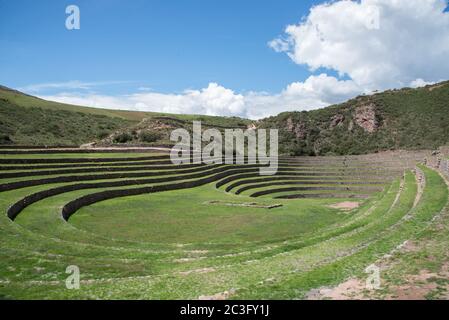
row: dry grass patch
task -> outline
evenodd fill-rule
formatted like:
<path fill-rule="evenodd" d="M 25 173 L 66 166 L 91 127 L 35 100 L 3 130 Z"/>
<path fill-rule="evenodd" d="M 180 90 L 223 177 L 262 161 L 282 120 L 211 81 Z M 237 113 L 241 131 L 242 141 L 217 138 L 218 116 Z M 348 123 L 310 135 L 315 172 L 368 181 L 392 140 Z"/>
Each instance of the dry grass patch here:
<path fill-rule="evenodd" d="M 360 205 L 360 203 L 359 202 L 355 202 L 345 201 L 346 202 L 342 202 L 334 204 L 328 206 L 329 208 L 338 209 L 344 211 L 350 211 L 359 207 Z"/>

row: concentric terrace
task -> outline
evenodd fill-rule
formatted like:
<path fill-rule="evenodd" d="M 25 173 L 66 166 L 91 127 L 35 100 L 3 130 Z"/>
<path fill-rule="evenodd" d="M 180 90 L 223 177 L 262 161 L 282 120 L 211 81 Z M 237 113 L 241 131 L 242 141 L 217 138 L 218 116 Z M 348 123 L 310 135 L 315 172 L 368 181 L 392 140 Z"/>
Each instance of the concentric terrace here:
<path fill-rule="evenodd" d="M 363 276 L 365 268 L 403 243 L 418 236 L 446 209 L 448 190 L 443 172 L 426 162 L 427 152 L 394 152 L 360 156 L 332 157 L 283 157 L 279 159 L 279 170 L 275 176 L 259 176 L 259 165 L 172 165 L 167 152 L 143 150 L 127 150 L 0 149 L 0 242 L 0 294 L 2 298 L 157 299 L 303 299 L 315 288 L 335 286 L 349 278 Z M 68 290 L 65 285 L 67 266 L 78 266 L 81 273 L 81 287 L 77 290 Z"/>

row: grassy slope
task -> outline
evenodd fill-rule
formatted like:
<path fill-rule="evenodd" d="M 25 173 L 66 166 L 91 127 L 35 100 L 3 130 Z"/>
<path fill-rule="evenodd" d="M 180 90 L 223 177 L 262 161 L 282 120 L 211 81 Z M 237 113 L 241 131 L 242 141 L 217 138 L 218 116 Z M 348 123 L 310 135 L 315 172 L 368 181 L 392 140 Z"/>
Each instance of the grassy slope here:
<path fill-rule="evenodd" d="M 446 205 L 438 217 L 428 227 L 424 229 L 397 250 L 390 256 L 384 257 L 375 263 L 382 266 L 381 273 L 381 290 L 361 293 L 365 298 L 372 299 L 433 299 L 447 300 L 449 296 L 448 263 L 449 255 L 449 249 L 447 245 L 449 242 L 449 207 L 446 203 Z M 447 190 L 441 180 L 436 176 L 431 176 L 427 178 L 431 184 L 439 183 L 440 188 L 433 190 L 438 193 L 447 194 Z M 429 203 L 428 210 L 430 210 L 433 203 Z M 351 293 L 349 293 L 347 298 L 351 298 Z"/>
<path fill-rule="evenodd" d="M 447 188 L 442 178 L 435 172 L 428 169 L 423 169 L 426 174 L 427 183 L 424 195 L 418 206 L 411 210 L 413 202 L 415 187 L 407 187 L 401 196 L 402 200 L 388 211 L 388 216 L 376 222 L 374 226 L 347 238 L 356 241 L 367 241 L 370 236 L 374 240 L 363 249 L 354 254 L 327 265 L 316 268 L 308 272 L 290 275 L 272 285 L 256 286 L 239 295 L 239 298 L 246 298 L 250 296 L 279 299 L 303 297 L 308 290 L 326 285 L 335 285 L 354 274 L 361 276 L 365 267 L 387 252 L 394 250 L 396 246 L 404 241 L 417 236 L 431 221 L 432 217 L 440 212 L 447 202 Z M 408 213 L 412 215 L 407 219 L 400 219 Z M 382 229 L 389 225 L 388 229 Z M 339 248 L 338 244 L 335 249 Z"/>
<path fill-rule="evenodd" d="M 150 113 L 141 112 L 117 110 L 101 109 L 67 104 L 44 100 L 24 93 L 1 86 L 0 87 L 0 95 L 1 101 L 7 100 L 11 103 L 21 107 L 30 108 L 34 107 L 56 111 L 61 111 L 78 112 L 93 115 L 122 118 L 122 119 L 134 121 L 139 121 L 148 115 Z"/>
<path fill-rule="evenodd" d="M 221 117 L 197 115 L 175 115 L 162 113 L 101 109 L 72 105 L 48 101 L 0 86 L 0 144 L 14 143 L 21 145 L 78 145 L 96 140 L 104 137 L 111 133 L 132 127 L 145 118 L 164 117 L 171 119 L 187 121 L 200 120 L 211 125 L 224 126 L 230 127 L 248 123 L 249 121 L 234 117 Z"/>

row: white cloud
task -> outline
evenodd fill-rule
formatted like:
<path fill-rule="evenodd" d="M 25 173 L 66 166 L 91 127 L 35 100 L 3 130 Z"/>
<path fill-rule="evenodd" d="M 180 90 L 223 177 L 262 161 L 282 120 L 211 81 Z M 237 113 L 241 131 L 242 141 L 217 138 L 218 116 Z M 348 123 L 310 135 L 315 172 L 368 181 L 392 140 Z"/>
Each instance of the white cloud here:
<path fill-rule="evenodd" d="M 94 87 L 111 85 L 128 83 L 130 82 L 124 81 L 113 81 L 91 82 L 86 82 L 75 80 L 72 81 L 62 82 L 46 83 L 34 84 L 26 86 L 27 87 L 18 88 L 18 90 L 37 93 L 46 90 L 53 89 L 88 90 L 92 89 Z"/>
<path fill-rule="evenodd" d="M 277 52 L 285 52 L 289 51 L 291 44 L 291 42 L 287 40 L 281 38 L 277 38 L 268 42 L 268 46 L 270 47 Z"/>
<path fill-rule="evenodd" d="M 207 88 L 199 90 L 188 90 L 181 94 L 166 94 L 154 92 L 141 92 L 127 95 L 115 96 L 104 95 L 89 93 L 62 93 L 55 95 L 40 95 L 41 98 L 59 102 L 101 108 L 153 111 L 171 113 L 197 114 L 214 115 L 242 115 L 245 109 L 244 97 L 215 83 L 210 83 Z"/>
<path fill-rule="evenodd" d="M 297 25 L 291 25 L 286 28 L 284 36 L 269 43 L 274 50 L 286 52 L 294 62 L 308 66 L 312 71 L 322 67 L 335 70 L 341 75 L 347 75 L 359 86 L 367 90 L 383 89 L 406 86 L 419 79 L 428 82 L 433 82 L 446 78 L 449 73 L 449 65 L 446 60 L 449 55 L 449 13 L 443 11 L 447 5 L 446 0 L 363 0 L 359 1 L 335 1 L 313 7 L 307 17 Z"/>
<path fill-rule="evenodd" d="M 180 94 L 167 94 L 152 92 L 141 92 L 128 95 L 112 96 L 94 94 L 70 93 L 63 93 L 56 95 L 41 95 L 40 98 L 66 103 L 102 108 L 120 109 L 174 113 L 234 116 L 248 117 L 254 119 L 275 115 L 283 111 L 292 110 L 308 110 L 323 107 L 327 105 L 344 101 L 361 92 L 359 87 L 351 80 L 342 81 L 324 74 L 317 76 L 312 76 L 303 82 L 296 82 L 289 85 L 280 93 L 272 95 L 260 92 L 251 92 L 244 94 L 239 94 L 215 83 L 210 83 L 207 87 L 200 90 L 188 90 Z"/>
<path fill-rule="evenodd" d="M 88 94 L 75 92 L 63 92 L 53 95 L 37 95 L 42 99 L 64 103 L 69 104 L 92 107 L 97 108 L 102 108 L 122 110 L 140 110 L 128 100 L 126 96 L 112 96 L 89 93 Z"/>
<path fill-rule="evenodd" d="M 213 115 L 241 115 L 244 110 L 244 97 L 215 83 L 210 83 L 207 88 L 199 90 L 188 90 L 181 94 L 166 94 L 150 92 L 148 93 L 139 93 L 128 96 L 127 99 L 141 110 L 148 110 L 171 113 L 183 113 Z"/>
<path fill-rule="evenodd" d="M 417 88 L 422 87 L 429 85 L 435 84 L 435 82 L 429 82 L 422 80 L 424 79 L 419 78 L 411 82 L 410 86 L 413 88 Z"/>
<path fill-rule="evenodd" d="M 252 92 L 245 96 L 246 108 L 246 116 L 253 119 L 257 119 L 277 114 L 284 111 L 291 111 L 310 110 L 324 107 L 333 104 L 342 102 L 363 92 L 352 80 L 342 80 L 323 74 L 316 76 L 311 76 L 303 82 L 294 82 L 287 86 L 281 93 L 274 95 Z"/>
<path fill-rule="evenodd" d="M 336 103 L 342 100 L 344 100 L 352 96 L 361 92 L 361 89 L 351 80 L 338 80 L 337 78 L 329 76 L 325 74 L 322 74 L 318 76 L 311 76 L 304 82 L 297 82 L 290 84 L 284 92 L 284 95 L 298 97 L 305 96 L 314 97 L 315 99 L 319 99 L 328 103 Z"/>

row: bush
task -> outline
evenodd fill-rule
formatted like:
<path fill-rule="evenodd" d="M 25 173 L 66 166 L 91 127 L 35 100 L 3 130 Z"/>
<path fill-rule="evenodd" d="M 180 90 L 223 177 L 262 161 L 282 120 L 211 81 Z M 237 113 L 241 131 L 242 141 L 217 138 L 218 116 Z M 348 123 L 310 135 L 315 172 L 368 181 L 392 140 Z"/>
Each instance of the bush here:
<path fill-rule="evenodd" d="M 104 139 L 108 137 L 110 133 L 110 132 L 105 130 L 101 130 L 97 135 L 97 138 L 101 140 L 102 139 Z"/>
<path fill-rule="evenodd" d="M 142 142 L 145 142 L 150 143 L 158 141 L 160 138 L 160 134 L 156 133 L 157 132 L 145 131 L 141 131 L 138 136 L 139 136 L 139 140 Z"/>
<path fill-rule="evenodd" d="M 0 134 L 0 144 L 9 144 L 13 143 L 13 142 L 9 136 L 8 135 Z"/>
<path fill-rule="evenodd" d="M 133 140 L 133 136 L 130 134 L 126 132 L 123 132 L 114 137 L 113 141 L 115 142 L 113 143 L 125 143 Z"/>

